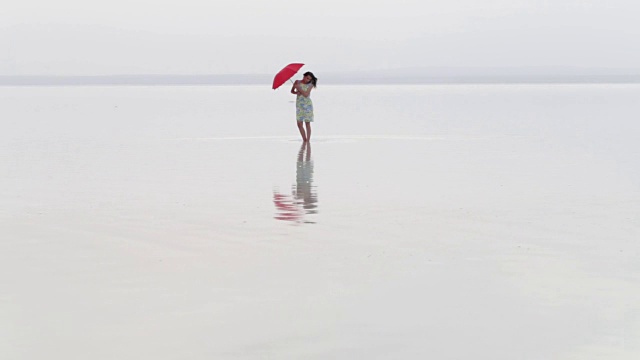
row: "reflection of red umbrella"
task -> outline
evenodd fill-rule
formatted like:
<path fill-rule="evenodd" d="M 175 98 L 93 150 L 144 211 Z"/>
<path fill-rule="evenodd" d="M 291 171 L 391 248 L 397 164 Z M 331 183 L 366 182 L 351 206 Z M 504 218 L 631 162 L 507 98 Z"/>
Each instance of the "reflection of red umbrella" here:
<path fill-rule="evenodd" d="M 278 215 L 274 218 L 278 220 L 291 221 L 300 221 L 302 216 L 301 210 L 297 207 L 295 202 L 287 196 L 274 191 L 273 197 L 275 205 L 278 211 Z"/>
<path fill-rule="evenodd" d="M 276 89 L 282 85 L 297 73 L 304 64 L 300 63 L 293 63 L 288 65 L 275 75 L 273 82 L 272 89 Z"/>

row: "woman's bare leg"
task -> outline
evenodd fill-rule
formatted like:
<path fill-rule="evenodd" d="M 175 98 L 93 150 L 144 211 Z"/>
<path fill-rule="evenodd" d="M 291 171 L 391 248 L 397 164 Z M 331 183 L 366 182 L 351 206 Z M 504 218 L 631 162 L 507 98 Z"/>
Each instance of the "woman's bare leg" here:
<path fill-rule="evenodd" d="M 304 124 L 300 121 L 298 121 L 297 124 L 297 126 L 304 142 L 308 141 L 307 140 L 307 137 L 304 130 L 303 125 Z"/>
<path fill-rule="evenodd" d="M 306 127 L 306 141 L 310 141 L 311 133 L 311 123 L 309 122 L 307 122 L 305 123 Z"/>

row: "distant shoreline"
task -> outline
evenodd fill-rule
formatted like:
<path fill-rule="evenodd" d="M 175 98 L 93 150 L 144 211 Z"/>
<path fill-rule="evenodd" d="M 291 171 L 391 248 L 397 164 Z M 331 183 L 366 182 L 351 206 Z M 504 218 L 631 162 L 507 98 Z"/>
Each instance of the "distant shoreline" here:
<path fill-rule="evenodd" d="M 571 74 L 530 74 L 526 75 L 514 74 L 496 74 L 486 75 L 460 74 L 450 71 L 444 74 L 430 75 L 424 74 L 414 75 L 404 74 L 400 75 L 390 74 L 365 73 L 357 74 L 325 74 L 320 80 L 320 84 L 333 85 L 412 85 L 445 84 L 631 84 L 640 83 L 640 74 L 589 75 Z M 126 86 L 222 86 L 245 85 L 271 85 L 272 75 L 243 75 L 120 75 L 98 76 L 0 76 L 0 86 L 113 86 L 117 85 Z"/>

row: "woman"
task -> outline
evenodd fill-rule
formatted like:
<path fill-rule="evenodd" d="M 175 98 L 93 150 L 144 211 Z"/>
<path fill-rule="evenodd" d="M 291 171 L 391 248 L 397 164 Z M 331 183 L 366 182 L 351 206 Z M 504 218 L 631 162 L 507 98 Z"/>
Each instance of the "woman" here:
<path fill-rule="evenodd" d="M 311 135 L 311 121 L 312 123 L 314 118 L 313 111 L 313 104 L 310 95 L 312 89 L 316 87 L 317 83 L 317 79 L 312 72 L 305 72 L 302 80 L 296 80 L 291 89 L 291 93 L 297 95 L 296 104 L 296 115 L 297 125 L 304 142 L 309 142 Z M 303 126 L 304 122 L 306 126 L 306 134 Z"/>

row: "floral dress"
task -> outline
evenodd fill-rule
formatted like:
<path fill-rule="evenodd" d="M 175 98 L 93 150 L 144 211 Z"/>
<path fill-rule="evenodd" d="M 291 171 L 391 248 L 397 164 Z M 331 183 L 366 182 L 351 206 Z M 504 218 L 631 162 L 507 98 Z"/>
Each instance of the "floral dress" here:
<path fill-rule="evenodd" d="M 296 120 L 299 122 L 314 122 L 313 105 L 311 98 L 298 94 L 296 100 Z M 312 85 L 311 83 L 307 84 L 301 83 L 300 85 L 304 91 L 308 91 Z"/>

